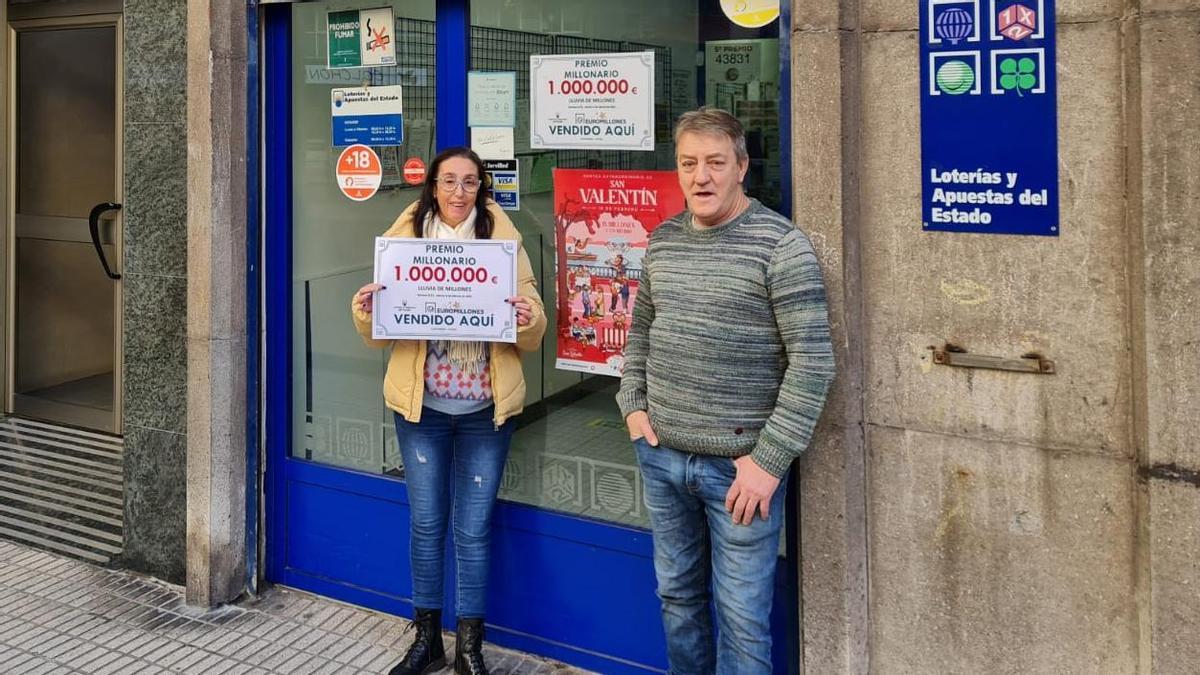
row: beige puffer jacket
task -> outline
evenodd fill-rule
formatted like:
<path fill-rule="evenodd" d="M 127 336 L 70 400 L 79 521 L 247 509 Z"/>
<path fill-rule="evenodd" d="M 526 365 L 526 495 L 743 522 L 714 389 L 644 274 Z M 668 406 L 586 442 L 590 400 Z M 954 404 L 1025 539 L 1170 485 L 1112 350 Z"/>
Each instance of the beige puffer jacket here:
<path fill-rule="evenodd" d="M 489 366 L 495 407 L 495 423 L 497 427 L 523 410 L 526 390 L 521 363 L 520 351 L 533 351 L 539 349 L 547 324 L 547 319 L 528 256 L 522 245 L 518 248 L 518 295 L 528 299 L 534 311 L 529 324 L 518 328 L 516 344 L 491 342 Z M 414 424 L 420 421 L 423 398 L 425 390 L 423 374 L 426 357 L 426 340 L 372 340 L 371 315 L 358 309 L 351 300 L 351 313 L 357 331 L 368 346 L 379 348 L 392 348 L 382 389 L 387 406 Z M 499 206 L 489 200 L 487 209 L 492 214 L 494 225 L 491 239 L 521 241 L 521 236 L 509 218 Z M 413 218 L 417 204 L 407 207 L 383 236 L 391 237 L 412 237 L 415 233 Z"/>

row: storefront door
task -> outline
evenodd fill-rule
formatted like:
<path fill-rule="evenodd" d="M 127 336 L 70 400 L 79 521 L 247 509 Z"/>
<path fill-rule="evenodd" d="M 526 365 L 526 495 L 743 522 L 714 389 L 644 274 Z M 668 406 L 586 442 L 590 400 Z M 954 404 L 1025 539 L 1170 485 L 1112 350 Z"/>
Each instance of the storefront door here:
<path fill-rule="evenodd" d="M 487 639 L 605 673 L 664 671 L 666 658 L 653 570 L 652 547 L 634 455 L 613 398 L 618 379 L 557 368 L 555 238 L 552 169 L 673 170 L 673 151 L 669 131 L 672 116 L 704 102 L 705 76 L 695 65 L 704 43 L 743 35 L 705 36 L 708 1 L 680 0 L 656 9 L 634 0 L 594 3 L 468 3 L 464 0 L 393 2 L 395 66 L 330 68 L 329 12 L 360 9 L 361 4 L 338 1 L 267 6 L 264 23 L 265 191 L 268 568 L 269 580 L 411 617 L 407 494 L 390 412 L 380 398 L 386 353 L 364 347 L 349 319 L 349 298 L 372 274 L 372 242 L 419 193 L 405 181 L 404 166 L 426 165 L 439 148 L 467 144 L 467 70 L 516 72 L 515 154 L 520 161 L 520 209 L 509 213 L 522 234 L 551 319 L 543 350 L 524 359 L 528 397 L 506 468 L 494 523 Z M 652 152 L 533 150 L 529 142 L 530 55 L 636 51 L 655 53 L 656 148 Z M 367 201 L 350 200 L 335 181 L 336 148 L 331 131 L 332 89 L 365 85 L 403 87 L 404 145 L 376 147 L 382 163 L 381 190 Z M 727 67 L 709 94 L 762 124 L 753 139 L 753 188 L 764 201 L 783 199 L 779 130 L 779 60 L 761 63 L 768 75 L 742 85 Z M 775 620 L 776 672 L 786 672 L 795 643 L 795 585 L 788 580 L 795 563 L 780 555 Z M 453 628 L 453 574 L 447 570 L 446 626 Z M 778 42 L 766 41 L 758 48 L 778 50 Z"/>
<path fill-rule="evenodd" d="M 12 47 L 11 111 L 12 182 L 8 304 L 10 316 L 7 412 L 20 416 L 113 433 L 119 432 L 120 240 L 120 16 L 99 15 L 80 18 L 23 20 L 10 23 Z"/>

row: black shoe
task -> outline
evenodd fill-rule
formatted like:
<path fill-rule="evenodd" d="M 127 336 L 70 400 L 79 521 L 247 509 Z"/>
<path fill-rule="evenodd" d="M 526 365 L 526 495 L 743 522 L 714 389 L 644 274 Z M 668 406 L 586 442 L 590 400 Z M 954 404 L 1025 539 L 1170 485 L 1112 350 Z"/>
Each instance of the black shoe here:
<path fill-rule="evenodd" d="M 415 626 L 416 634 L 414 641 L 401 661 L 389 671 L 388 675 L 426 675 L 442 668 L 446 665 L 445 651 L 441 633 L 441 610 L 418 609 L 414 619 L 408 630 Z"/>
<path fill-rule="evenodd" d="M 457 630 L 454 668 L 456 675 L 487 675 L 488 672 L 481 652 L 484 634 L 483 618 L 460 618 L 457 623 Z"/>

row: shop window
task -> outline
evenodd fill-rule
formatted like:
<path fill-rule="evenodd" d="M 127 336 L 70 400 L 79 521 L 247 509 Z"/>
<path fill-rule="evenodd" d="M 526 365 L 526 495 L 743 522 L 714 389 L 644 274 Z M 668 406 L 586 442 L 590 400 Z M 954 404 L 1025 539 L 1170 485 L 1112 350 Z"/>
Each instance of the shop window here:
<path fill-rule="evenodd" d="M 363 3 L 335 2 L 297 3 L 292 16 L 293 167 L 292 284 L 293 327 L 292 456 L 334 466 L 397 477 L 401 472 L 392 416 L 380 397 L 387 352 L 365 348 L 349 319 L 349 298 L 372 278 L 372 239 L 386 230 L 404 208 L 418 198 L 419 190 L 403 181 L 401 158 L 418 157 L 427 163 L 434 155 L 436 37 L 434 0 L 420 0 L 393 3 L 396 65 L 366 68 L 328 68 L 327 13 L 359 8 Z M 331 133 L 331 89 L 366 85 L 402 85 L 405 145 L 376 148 L 384 170 L 380 190 L 367 201 L 355 202 L 344 197 L 334 179 L 334 166 L 342 148 L 334 147 Z"/>
<path fill-rule="evenodd" d="M 519 160 L 520 209 L 508 212 L 524 238 L 551 322 L 541 351 L 525 355 L 526 411 L 519 420 L 500 495 L 502 499 L 622 524 L 648 526 L 634 454 L 614 399 L 618 378 L 557 368 L 560 342 L 569 338 L 558 327 L 554 187 L 554 169 L 674 171 L 673 124 L 678 115 L 705 103 L 729 109 L 746 125 L 751 164 L 746 191 L 777 210 L 783 195 L 780 148 L 780 87 L 777 24 L 757 32 L 737 28 L 724 19 L 716 0 L 611 0 L 601 3 L 514 0 L 506 3 L 472 2 L 470 41 L 470 70 L 516 73 L 515 157 Z M 294 210 L 293 235 L 293 456 L 340 467 L 403 478 L 390 414 L 379 395 L 387 354 L 363 347 L 347 316 L 351 293 L 371 279 L 371 243 L 419 193 L 403 182 L 400 167 L 408 157 L 432 158 L 437 102 L 434 97 L 434 1 L 394 3 L 397 65 L 346 72 L 326 69 L 326 13 L 352 5 L 345 3 L 301 3 L 293 9 Z M 530 144 L 530 56 L 650 51 L 654 54 L 654 150 L 538 150 Z M 378 150 L 384 165 L 383 190 L 366 202 L 354 203 L 340 195 L 330 176 L 338 150 L 330 145 L 330 88 L 366 84 L 403 84 L 406 145 Z M 600 312 L 587 317 L 599 341 L 614 328 L 612 284 L 598 283 Z M 613 275 L 612 256 L 598 256 L 586 265 L 589 276 L 606 280 Z"/>
<path fill-rule="evenodd" d="M 554 168 L 674 171 L 673 124 L 678 115 L 706 103 L 723 107 L 738 116 L 746 126 L 752 165 L 745 185 L 749 193 L 775 209 L 781 204 L 778 39 L 737 30 L 725 20 L 710 21 L 718 4 L 683 0 L 648 3 L 637 0 L 613 0 L 602 3 L 548 3 L 544 2 L 472 3 L 471 70 L 516 72 L 517 87 L 515 149 L 520 165 L 520 211 L 510 212 L 534 260 L 550 321 L 542 352 L 526 356 L 527 406 L 514 440 L 500 497 L 505 499 L 628 525 L 648 526 L 634 453 L 614 398 L 619 381 L 616 377 L 584 374 L 556 367 L 560 341 L 573 339 L 557 329 L 560 284 L 556 283 L 555 203 L 552 177 Z M 655 147 L 653 151 L 541 150 L 530 147 L 530 57 L 536 55 L 641 52 L 654 52 Z M 612 286 L 601 280 L 592 291 L 603 311 L 586 319 L 595 325 L 588 337 L 602 344 L 614 328 Z M 595 280 L 612 278 L 611 257 L 602 251 L 592 260 L 570 264 Z M 719 56 L 722 63 L 702 64 Z"/>

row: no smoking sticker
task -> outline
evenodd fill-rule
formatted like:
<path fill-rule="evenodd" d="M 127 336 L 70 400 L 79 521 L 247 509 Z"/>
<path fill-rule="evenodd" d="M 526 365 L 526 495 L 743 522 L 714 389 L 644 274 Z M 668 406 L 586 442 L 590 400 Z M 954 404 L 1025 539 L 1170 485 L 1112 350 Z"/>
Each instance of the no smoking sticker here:
<path fill-rule="evenodd" d="M 382 164 L 376 152 L 367 145 L 356 144 L 345 148 L 338 157 L 335 173 L 340 191 L 348 198 L 355 201 L 364 201 L 370 199 L 379 189 L 382 178 Z"/>

